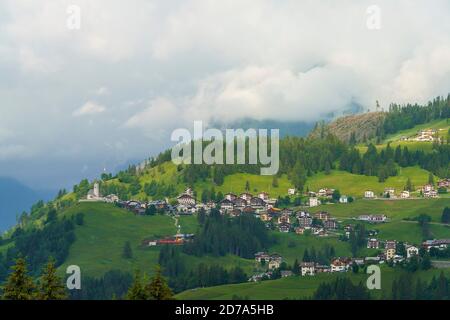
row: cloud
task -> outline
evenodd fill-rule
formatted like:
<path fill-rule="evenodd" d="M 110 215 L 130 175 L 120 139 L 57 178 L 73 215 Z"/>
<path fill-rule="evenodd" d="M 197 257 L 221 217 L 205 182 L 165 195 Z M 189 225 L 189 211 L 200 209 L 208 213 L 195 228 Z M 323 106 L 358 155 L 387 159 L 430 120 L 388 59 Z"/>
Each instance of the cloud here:
<path fill-rule="evenodd" d="M 424 102 L 438 95 L 447 95 L 450 85 L 450 21 L 447 16 L 450 11 L 450 1 L 434 0 L 433 5 L 421 0 L 378 0 L 376 4 L 381 8 L 381 30 L 370 30 L 366 28 L 367 9 L 373 2 L 361 0 L 339 2 L 254 0 L 243 1 L 189 0 L 161 1 L 134 0 L 132 6 L 120 0 L 69 0 L 53 1 L 3 0 L 0 5 L 0 95 L 2 99 L 0 123 L 0 146 L 3 157 L 0 162 L 0 174 L 14 175 L 35 183 L 69 186 L 81 178 L 79 169 L 83 163 L 88 167 L 87 175 L 95 176 L 105 165 L 110 168 L 133 159 L 139 160 L 154 154 L 171 145 L 170 133 L 173 128 L 191 126 L 193 120 L 232 122 L 247 117 L 258 119 L 317 121 L 325 114 L 345 110 L 351 103 L 358 103 L 366 109 L 373 108 L 377 99 L 384 108 L 392 102 Z M 81 9 L 81 30 L 67 29 L 68 5 L 78 5 Z M 33 162 L 21 161 L 21 152 L 33 156 Z"/>
<path fill-rule="evenodd" d="M 88 101 L 81 107 L 73 112 L 74 117 L 75 116 L 79 116 L 92 115 L 104 112 L 106 109 L 105 107 L 92 101 Z"/>
<path fill-rule="evenodd" d="M 174 103 L 166 98 L 162 97 L 159 97 L 149 102 L 146 108 L 129 118 L 124 124 L 124 128 L 140 129 L 148 136 L 153 137 L 153 139 L 163 138 L 165 136 L 178 125 L 183 124 L 183 111 L 176 107 Z"/>

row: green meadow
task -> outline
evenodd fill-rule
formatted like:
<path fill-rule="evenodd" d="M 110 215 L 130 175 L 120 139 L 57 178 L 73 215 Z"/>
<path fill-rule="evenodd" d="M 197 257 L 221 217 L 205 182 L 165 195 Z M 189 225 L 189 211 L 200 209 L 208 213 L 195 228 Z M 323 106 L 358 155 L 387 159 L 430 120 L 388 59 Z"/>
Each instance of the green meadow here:
<path fill-rule="evenodd" d="M 338 277 L 348 277 L 356 284 L 360 282 L 365 283 L 368 276 L 361 271 L 357 275 L 350 272 L 343 274 L 336 273 L 330 274 L 319 274 L 313 277 L 304 277 L 296 276 L 275 280 L 228 285 L 188 290 L 177 295 L 176 298 L 180 300 L 228 300 L 233 298 L 233 296 L 258 300 L 306 299 L 310 298 L 317 289 L 320 283 L 332 281 Z M 385 266 L 381 266 L 381 290 L 371 290 L 371 296 L 376 299 L 388 298 L 391 292 L 391 288 L 393 280 L 400 276 L 404 271 Z M 432 269 L 427 271 L 418 271 L 413 274 L 414 279 L 419 278 L 426 281 L 430 281 L 433 276 L 438 276 L 442 270 L 446 275 L 450 274 L 450 269 Z"/>
<path fill-rule="evenodd" d="M 320 173 L 314 175 L 307 180 L 306 185 L 310 191 L 317 191 L 322 188 L 331 188 L 338 189 L 341 194 L 350 195 L 359 198 L 363 198 L 365 190 L 371 190 L 378 195 L 382 194 L 385 187 L 395 187 L 396 193 L 400 193 L 404 188 L 409 177 L 416 188 L 423 185 L 428 182 L 429 172 L 418 167 L 407 167 L 405 168 L 399 168 L 399 174 L 393 177 L 389 177 L 385 182 L 378 182 L 378 178 L 374 176 L 369 176 L 353 174 L 343 171 L 332 170 L 330 174 Z M 439 178 L 435 177 L 436 181 Z"/>

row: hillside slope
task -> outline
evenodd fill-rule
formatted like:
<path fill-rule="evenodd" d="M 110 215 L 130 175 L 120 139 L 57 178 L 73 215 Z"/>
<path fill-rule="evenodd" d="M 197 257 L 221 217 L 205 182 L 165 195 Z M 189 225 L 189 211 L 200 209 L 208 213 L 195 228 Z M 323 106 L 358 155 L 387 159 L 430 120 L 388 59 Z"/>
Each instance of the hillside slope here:
<path fill-rule="evenodd" d="M 385 116 L 385 112 L 370 112 L 366 113 L 346 116 L 337 119 L 329 123 L 319 123 L 309 136 L 315 137 L 319 137 L 324 135 L 330 133 L 338 137 L 342 141 L 349 142 L 352 134 L 354 134 L 356 142 L 362 142 L 375 137 L 377 129 L 381 124 Z"/>

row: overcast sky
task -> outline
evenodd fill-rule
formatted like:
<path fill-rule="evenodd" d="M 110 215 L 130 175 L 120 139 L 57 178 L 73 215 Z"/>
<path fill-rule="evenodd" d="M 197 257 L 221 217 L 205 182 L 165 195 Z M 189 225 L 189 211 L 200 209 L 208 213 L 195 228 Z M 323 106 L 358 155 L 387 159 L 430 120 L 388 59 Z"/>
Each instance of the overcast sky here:
<path fill-rule="evenodd" d="M 377 99 L 384 108 L 391 102 L 424 102 L 438 95 L 446 95 L 450 90 L 450 6 L 449 0 L 421 1 L 301 1 L 297 0 L 271 1 L 259 0 L 233 1 L 69 0 L 1 0 L 0 8 L 0 175 L 12 176 L 34 187 L 53 188 L 70 186 L 84 176 L 92 177 L 104 168 L 110 170 L 132 159 L 143 159 L 169 146 L 170 133 L 174 128 L 191 126 L 194 119 L 231 121 L 245 117 L 260 119 L 315 121 L 328 112 L 346 108 L 352 101 L 373 109 Z M 74 16 L 66 10 L 71 4 L 81 8 L 81 28 L 72 30 L 67 25 Z M 380 9 L 380 29 L 373 29 L 376 11 L 367 9 L 374 4 Z"/>

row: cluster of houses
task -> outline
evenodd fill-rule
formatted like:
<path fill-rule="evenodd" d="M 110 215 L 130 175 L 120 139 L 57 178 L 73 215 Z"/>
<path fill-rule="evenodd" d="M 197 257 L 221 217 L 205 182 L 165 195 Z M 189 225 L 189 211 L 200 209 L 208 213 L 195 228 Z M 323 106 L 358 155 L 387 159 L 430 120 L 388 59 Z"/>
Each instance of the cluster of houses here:
<path fill-rule="evenodd" d="M 395 192 L 395 188 L 388 187 L 384 189 L 383 196 L 384 198 L 397 199 L 397 198 L 404 199 L 408 199 L 412 197 L 410 191 L 405 190 L 401 191 L 398 195 Z M 438 198 L 438 190 L 435 189 L 434 185 L 430 184 L 427 184 L 417 189 L 417 192 L 421 194 L 425 198 Z M 450 179 L 444 179 L 438 181 L 438 189 L 450 189 Z M 369 189 L 364 192 L 364 199 L 376 199 L 377 197 L 375 193 Z"/>
<path fill-rule="evenodd" d="M 318 191 L 319 192 L 309 191 L 308 194 L 308 198 L 309 196 L 308 203 L 307 203 L 309 207 L 315 207 L 321 205 L 322 203 L 321 199 L 326 199 L 331 200 L 335 191 L 335 189 L 329 188 L 323 188 Z M 339 199 L 339 203 L 348 203 L 348 197 L 345 195 L 341 195 Z"/>
<path fill-rule="evenodd" d="M 411 138 L 405 137 L 407 136 L 403 136 L 399 139 L 402 141 L 408 141 L 427 142 L 435 142 L 435 141 L 439 142 L 441 140 L 440 139 L 437 135 L 437 130 L 433 129 L 423 129 L 418 132 L 417 135 Z"/>
<path fill-rule="evenodd" d="M 404 244 L 406 256 L 399 255 L 397 251 L 397 241 L 392 240 L 381 241 L 373 238 L 367 240 L 367 248 L 372 249 L 384 249 L 382 253 L 376 256 L 371 256 L 359 258 L 337 257 L 332 259 L 329 265 L 322 265 L 315 262 L 300 262 L 300 276 L 313 276 L 319 273 L 347 272 L 354 265 L 362 266 L 370 264 L 381 264 L 390 260 L 395 264 L 419 255 L 419 247 L 411 244 Z M 265 267 L 267 271 L 262 273 L 258 273 L 252 276 L 248 281 L 260 281 L 266 279 L 270 279 L 273 273 L 276 269 L 280 268 L 283 261 L 282 257 L 278 254 L 270 254 L 263 252 L 258 252 L 255 256 L 255 260 L 259 266 Z M 440 250 L 444 250 L 450 246 L 450 239 L 441 239 L 439 240 L 428 240 L 422 243 L 422 247 L 428 251 L 432 248 L 436 248 Z M 293 272 L 289 270 L 285 270 L 280 272 L 282 277 L 293 276 Z"/>

